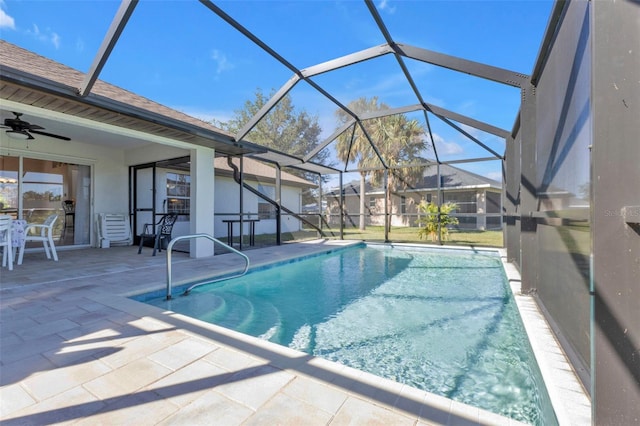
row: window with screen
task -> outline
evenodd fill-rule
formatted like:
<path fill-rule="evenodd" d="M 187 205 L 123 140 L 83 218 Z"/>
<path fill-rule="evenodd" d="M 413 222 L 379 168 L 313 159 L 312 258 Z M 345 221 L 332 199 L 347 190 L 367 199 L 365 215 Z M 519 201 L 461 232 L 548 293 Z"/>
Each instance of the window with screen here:
<path fill-rule="evenodd" d="M 267 219 L 275 219 L 276 217 L 276 211 L 275 206 L 269 203 L 258 203 L 258 218 L 262 220 Z"/>
<path fill-rule="evenodd" d="M 166 173 L 167 185 L 166 213 L 177 213 L 179 216 L 178 221 L 187 221 L 190 211 L 190 175 L 178 173 Z"/>

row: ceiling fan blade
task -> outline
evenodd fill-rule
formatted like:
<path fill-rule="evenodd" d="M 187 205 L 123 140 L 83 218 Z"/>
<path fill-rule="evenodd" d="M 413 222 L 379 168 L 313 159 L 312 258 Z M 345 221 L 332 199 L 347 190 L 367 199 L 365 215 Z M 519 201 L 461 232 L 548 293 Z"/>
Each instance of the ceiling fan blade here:
<path fill-rule="evenodd" d="M 54 138 L 63 140 L 70 141 L 71 139 L 67 137 L 49 133 L 40 131 L 38 130 L 30 130 L 31 133 L 38 134 L 51 137 Z"/>
<path fill-rule="evenodd" d="M 26 126 L 28 131 L 39 130 L 44 130 L 45 128 L 41 126 L 34 124 L 28 124 L 30 125 Z"/>

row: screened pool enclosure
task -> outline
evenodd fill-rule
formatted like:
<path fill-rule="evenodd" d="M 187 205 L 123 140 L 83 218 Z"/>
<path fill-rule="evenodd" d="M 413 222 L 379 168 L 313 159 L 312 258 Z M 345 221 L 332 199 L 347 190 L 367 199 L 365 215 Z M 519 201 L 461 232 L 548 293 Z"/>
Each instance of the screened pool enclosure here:
<path fill-rule="evenodd" d="M 535 297 L 593 402 L 593 424 L 632 424 L 640 419 L 640 232 L 640 145 L 638 139 L 640 108 L 640 4 L 635 0 L 500 2 L 509 15 L 483 13 L 485 2 L 428 2 L 430 13 L 417 14 L 413 8 L 420 2 L 214 2 L 100 2 L 101 13 L 82 15 L 103 42 L 92 47 L 92 58 L 67 66 L 15 45 L 8 31 L 0 45 L 2 119 L 17 113 L 52 132 L 70 137 L 71 143 L 35 138 L 26 147 L 2 134 L 2 163 L 17 173 L 32 159 L 91 167 L 91 193 L 83 203 L 99 214 L 116 206 L 127 209 L 135 226 L 170 211 L 181 214 L 177 233 L 207 232 L 244 248 L 318 237 L 505 247 L 507 257 L 521 272 L 523 290 Z M 184 92 L 204 98 L 214 112 L 205 121 L 180 111 Z M 16 179 L 9 208 L 19 218 L 28 210 Z M 95 243 L 87 210 L 81 237 L 69 245 Z M 225 70 L 244 85 L 242 90 L 230 90 L 221 76 Z M 236 113 L 222 114 L 218 107 L 227 97 L 235 100 Z M 163 96 L 152 97 L 153 75 L 162 76 Z M 195 256 L 207 255 L 206 248 L 193 243 L 187 249 Z M 235 46 L 233 53 L 210 48 L 213 42 Z M 312 9 L 327 19 L 322 25 L 311 22 Z M 537 39 L 518 30 L 529 25 L 536 27 Z M 201 53 L 191 58 L 182 47 L 188 45 Z M 269 31 L 257 30 L 264 19 L 272 24 Z M 206 62 L 205 57 L 216 61 L 215 73 Z M 449 40 L 451 52 L 439 50 Z M 127 74 L 116 71 L 125 62 Z"/>

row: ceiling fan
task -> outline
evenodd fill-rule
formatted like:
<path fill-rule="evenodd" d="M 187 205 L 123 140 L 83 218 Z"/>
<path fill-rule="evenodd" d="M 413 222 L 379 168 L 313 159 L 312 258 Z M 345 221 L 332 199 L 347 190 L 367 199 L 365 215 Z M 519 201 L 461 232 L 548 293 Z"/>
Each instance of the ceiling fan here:
<path fill-rule="evenodd" d="M 21 119 L 22 113 L 13 112 L 16 118 L 6 118 L 4 121 L 4 128 L 8 128 L 11 130 L 5 130 L 8 136 L 15 139 L 30 140 L 35 139 L 31 133 L 47 136 L 54 138 L 68 141 L 71 140 L 70 138 L 42 131 L 44 127 L 35 124 L 31 124 Z"/>

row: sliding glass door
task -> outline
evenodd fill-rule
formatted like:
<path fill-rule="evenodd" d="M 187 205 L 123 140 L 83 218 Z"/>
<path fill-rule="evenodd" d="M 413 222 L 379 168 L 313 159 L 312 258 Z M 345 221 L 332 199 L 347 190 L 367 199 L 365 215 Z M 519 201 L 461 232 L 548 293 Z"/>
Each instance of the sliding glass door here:
<path fill-rule="evenodd" d="M 0 156 L 0 208 L 3 214 L 9 214 L 16 218 L 23 219 L 30 223 L 43 223 L 48 216 L 54 214 L 59 215 L 54 227 L 55 245 L 84 245 L 90 243 L 90 233 L 91 179 L 90 166 L 63 162 L 14 156 Z"/>

